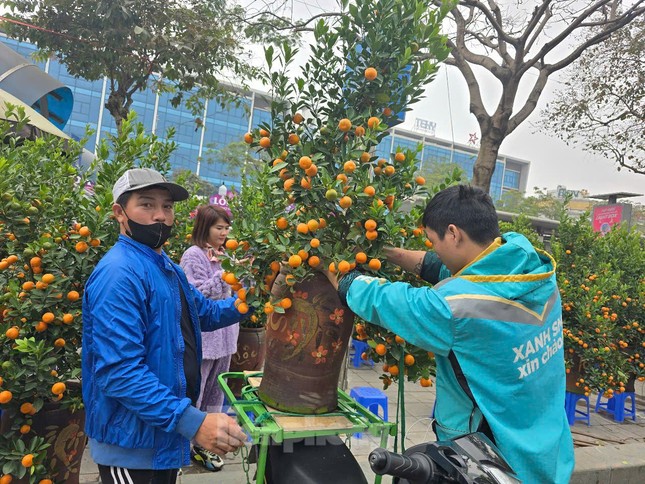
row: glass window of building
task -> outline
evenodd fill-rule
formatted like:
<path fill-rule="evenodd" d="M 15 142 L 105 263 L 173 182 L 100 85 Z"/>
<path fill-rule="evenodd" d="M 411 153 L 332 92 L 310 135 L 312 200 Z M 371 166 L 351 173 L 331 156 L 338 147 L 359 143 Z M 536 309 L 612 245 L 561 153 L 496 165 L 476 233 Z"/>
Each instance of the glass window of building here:
<path fill-rule="evenodd" d="M 225 182 L 229 186 L 234 185 L 237 180 L 237 176 L 231 177 L 226 161 L 220 158 L 219 151 L 234 143 L 243 143 L 243 135 L 248 131 L 250 99 L 242 98 L 239 106 L 233 105 L 223 108 L 219 103 L 209 100 L 205 122 L 204 141 L 199 175 L 215 185 Z"/>
<path fill-rule="evenodd" d="M 505 188 L 519 190 L 520 182 L 520 172 L 513 170 L 507 168 L 504 173 L 504 178 L 503 183 Z"/>
<path fill-rule="evenodd" d="M 171 93 L 162 93 L 159 97 L 157 116 L 157 126 L 156 133 L 160 138 L 164 139 L 169 128 L 175 129 L 175 134 L 172 140 L 177 144 L 177 148 L 174 153 L 173 158 L 173 170 L 182 170 L 187 169 L 194 173 L 196 172 L 198 160 L 201 137 L 201 125 L 196 122 L 196 118 L 201 117 L 195 115 L 186 107 L 184 101 L 176 107 L 172 105 L 171 100 L 175 95 Z M 185 94 L 184 99 L 189 95 Z"/>

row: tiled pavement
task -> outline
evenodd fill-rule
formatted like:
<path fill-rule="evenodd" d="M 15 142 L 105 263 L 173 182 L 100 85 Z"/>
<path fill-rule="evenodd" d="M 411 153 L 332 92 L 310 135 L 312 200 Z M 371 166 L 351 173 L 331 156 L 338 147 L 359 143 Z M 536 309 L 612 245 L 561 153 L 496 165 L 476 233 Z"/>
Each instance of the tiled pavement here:
<path fill-rule="evenodd" d="M 589 398 L 592 404 L 591 426 L 578 422 L 571 428 L 576 442 L 576 470 L 572 483 L 578 484 L 605 483 L 645 483 L 645 384 L 637 383 L 636 391 L 638 416 L 636 422 L 629 420 L 619 424 L 606 414 L 592 412 L 596 397 Z M 423 388 L 418 385 L 405 384 L 406 448 L 419 443 L 434 440 L 429 418 L 435 397 L 434 388 Z M 247 483 L 247 477 L 243 469 L 241 455 L 228 455 L 223 470 L 217 473 L 210 473 L 193 466 L 185 468 L 179 482 L 186 484 L 198 483 L 237 484 Z M 351 438 L 351 449 L 368 477 L 368 482 L 373 482 L 373 475 L 367 463 L 367 455 L 380 444 L 378 439 L 364 434 L 362 439 Z M 348 372 L 348 389 L 359 386 L 370 386 L 382 388 L 379 378 L 380 372 L 377 365 L 374 369 L 366 365 L 358 369 L 350 368 Z M 99 483 L 97 469 L 86 450 L 81 470 L 81 483 Z M 396 419 L 396 386 L 387 389 L 390 421 Z M 251 466 L 248 479 L 252 479 L 255 466 Z M 393 447 L 393 438 L 390 438 L 389 449 Z M 382 482 L 391 482 L 386 478 Z"/>

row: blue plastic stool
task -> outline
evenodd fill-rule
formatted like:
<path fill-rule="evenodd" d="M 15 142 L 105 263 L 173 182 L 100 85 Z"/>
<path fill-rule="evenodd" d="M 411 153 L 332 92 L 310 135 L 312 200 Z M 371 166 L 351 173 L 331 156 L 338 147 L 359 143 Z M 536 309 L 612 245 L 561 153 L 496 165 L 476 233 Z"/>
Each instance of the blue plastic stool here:
<path fill-rule="evenodd" d="M 625 392 L 617 394 L 610 398 L 604 397 L 608 400 L 602 404 L 601 400 L 604 392 L 600 391 L 595 408 L 597 414 L 600 408 L 613 415 L 616 422 L 623 422 L 626 416 L 631 417 L 633 421 L 636 421 L 635 392 Z M 631 409 L 626 408 L 627 400 L 629 397 L 631 400 Z"/>
<path fill-rule="evenodd" d="M 569 426 L 574 425 L 577 420 L 586 421 L 587 425 L 590 426 L 590 408 L 589 397 L 585 395 L 566 391 L 565 396 L 565 408 Z M 586 412 L 577 409 L 577 401 L 583 399 L 586 404 Z"/>
<path fill-rule="evenodd" d="M 382 421 L 388 421 L 388 398 L 385 393 L 378 389 L 370 387 L 356 387 L 351 389 L 350 393 L 350 397 L 379 417 L 379 406 L 382 410 Z M 357 439 L 362 437 L 362 433 L 355 433 L 354 435 Z"/>
<path fill-rule="evenodd" d="M 352 363 L 353 367 L 358 368 L 363 364 L 374 366 L 374 362 L 371 358 L 367 360 L 363 360 L 361 357 L 362 353 L 369 351 L 369 345 L 363 341 L 352 339 L 351 344 L 354 349 L 354 354 L 352 359 Z"/>

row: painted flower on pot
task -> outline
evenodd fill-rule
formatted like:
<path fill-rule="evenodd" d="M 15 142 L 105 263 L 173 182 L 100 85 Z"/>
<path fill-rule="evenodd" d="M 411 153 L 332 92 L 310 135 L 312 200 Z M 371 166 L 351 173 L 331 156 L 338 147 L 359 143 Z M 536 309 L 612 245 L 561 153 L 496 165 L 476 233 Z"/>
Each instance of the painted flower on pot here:
<path fill-rule="evenodd" d="M 287 343 L 292 344 L 290 345 L 296 346 L 300 343 L 301 337 L 300 333 L 291 330 L 287 330 Z"/>
<path fill-rule="evenodd" d="M 315 360 L 315 364 L 319 364 L 327 362 L 326 361 L 326 357 L 328 353 L 328 351 L 329 350 L 325 349 L 321 344 L 317 349 L 312 352 L 311 355 Z"/>
<path fill-rule="evenodd" d="M 344 319 L 343 317 L 344 311 L 343 309 L 338 308 L 337 307 L 332 314 L 330 314 L 329 318 L 335 325 L 339 325 L 343 323 Z"/>

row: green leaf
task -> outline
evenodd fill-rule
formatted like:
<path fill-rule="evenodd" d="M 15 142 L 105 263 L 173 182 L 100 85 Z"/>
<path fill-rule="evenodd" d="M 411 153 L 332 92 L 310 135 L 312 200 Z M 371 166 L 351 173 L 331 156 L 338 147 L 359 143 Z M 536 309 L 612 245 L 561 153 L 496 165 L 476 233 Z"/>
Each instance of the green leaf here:
<path fill-rule="evenodd" d="M 273 60 L 274 50 L 273 46 L 270 45 L 264 49 L 265 53 L 265 58 L 268 68 L 271 69 L 273 64 Z"/>
<path fill-rule="evenodd" d="M 25 444 L 23 440 L 16 440 L 18 441 L 14 441 L 15 445 L 15 448 L 19 453 L 24 454 L 26 449 L 26 448 Z"/>
<path fill-rule="evenodd" d="M 20 465 L 19 462 L 13 461 L 6 461 L 3 466 L 2 469 L 2 473 L 5 475 L 14 475 L 18 469 Z"/>

